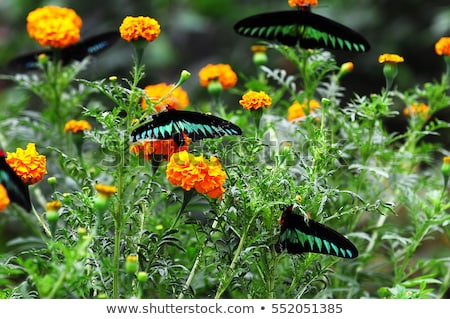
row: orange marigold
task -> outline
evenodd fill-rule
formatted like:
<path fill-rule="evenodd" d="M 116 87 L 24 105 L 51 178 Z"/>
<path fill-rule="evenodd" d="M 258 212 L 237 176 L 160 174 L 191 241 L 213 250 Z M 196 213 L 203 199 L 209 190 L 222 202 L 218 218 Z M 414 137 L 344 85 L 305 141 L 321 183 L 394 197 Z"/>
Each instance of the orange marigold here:
<path fill-rule="evenodd" d="M 154 159 L 153 155 L 161 156 L 161 159 L 166 160 L 170 158 L 174 153 L 186 150 L 188 150 L 191 139 L 183 132 L 182 132 L 184 140 L 186 144 L 180 147 L 173 139 L 161 140 L 146 140 L 133 144 L 129 149 L 137 155 L 142 153 L 144 158 L 144 159 L 148 161 Z"/>
<path fill-rule="evenodd" d="M 193 188 L 198 192 L 206 195 L 212 198 L 219 198 L 224 192 L 223 184 L 226 178 L 226 174 L 222 169 L 221 165 L 217 158 L 212 157 L 208 160 L 202 156 L 195 156 L 186 151 L 182 151 L 172 155 L 167 166 L 166 175 L 167 179 L 174 185 L 180 186 L 186 190 L 190 190 Z"/>
<path fill-rule="evenodd" d="M 441 37 L 435 44 L 435 51 L 437 55 L 449 55 L 450 57 L 450 37 Z"/>
<path fill-rule="evenodd" d="M 404 62 L 404 58 L 403 57 L 396 54 L 383 54 L 379 56 L 378 61 L 380 64 L 383 63 L 395 63 L 393 64 Z"/>
<path fill-rule="evenodd" d="M 49 46 L 57 48 L 64 48 L 78 42 L 80 37 L 80 31 L 82 24 L 82 20 L 73 9 L 54 6 L 46 6 L 44 7 L 35 9 L 28 14 L 27 19 L 27 30 L 30 36 L 43 46 Z"/>
<path fill-rule="evenodd" d="M 209 64 L 202 68 L 199 72 L 200 85 L 206 87 L 213 81 L 215 80 L 219 81 L 223 89 L 228 89 L 234 87 L 236 84 L 238 79 L 236 74 L 233 70 L 229 64 Z"/>
<path fill-rule="evenodd" d="M 288 121 L 294 121 L 294 120 L 303 118 L 311 113 L 315 110 L 319 108 L 320 108 L 320 106 L 319 102 L 313 99 L 314 100 L 310 100 L 308 104 L 306 100 L 304 100 L 302 104 L 297 101 L 295 101 L 288 109 Z"/>
<path fill-rule="evenodd" d="M 403 114 L 406 116 L 418 116 L 424 119 L 430 118 L 429 117 L 429 112 L 430 110 L 428 105 L 424 103 L 418 103 L 414 102 L 409 106 L 403 109 Z"/>
<path fill-rule="evenodd" d="M 8 193 L 5 187 L 1 184 L 0 185 L 0 211 L 2 211 L 6 209 L 10 203 L 10 200 L 8 196 Z"/>
<path fill-rule="evenodd" d="M 84 120 L 78 120 L 80 121 L 75 120 L 71 120 L 66 123 L 64 128 L 64 132 L 68 132 L 71 131 L 72 133 L 76 133 L 80 131 L 89 130 L 93 129 L 92 128 L 92 127 L 88 121 Z"/>
<path fill-rule="evenodd" d="M 293 7 L 298 6 L 317 6 L 318 2 L 318 0 L 288 0 L 288 2 L 289 6 Z"/>
<path fill-rule="evenodd" d="M 262 91 L 258 92 L 254 91 L 249 91 L 243 95 L 241 100 L 239 102 L 245 109 L 250 110 L 255 110 L 263 107 L 267 108 L 271 105 L 272 101 L 271 97 L 264 92 Z"/>
<path fill-rule="evenodd" d="M 135 41 L 141 38 L 145 39 L 147 42 L 151 42 L 155 40 L 159 35 L 161 30 L 159 22 L 151 17 L 141 16 L 136 17 L 128 16 L 123 19 L 122 23 L 119 28 L 120 33 L 122 38 L 128 42 Z"/>
<path fill-rule="evenodd" d="M 16 152 L 7 152 L 7 156 L 6 161 L 9 165 L 21 179 L 24 183 L 29 185 L 34 184 L 43 179 L 43 175 L 47 173 L 46 166 L 46 158 L 44 155 L 40 155 L 36 150 L 34 143 L 28 143 L 26 150 L 19 148 L 16 149 Z"/>
<path fill-rule="evenodd" d="M 180 86 L 176 88 L 168 95 L 169 91 L 173 89 L 174 85 L 169 85 L 165 83 L 158 83 L 160 84 L 149 85 L 144 88 L 145 93 L 151 102 L 160 102 L 154 106 L 156 111 L 160 112 L 166 107 L 173 108 L 179 110 L 185 109 L 190 103 L 188 95 Z M 147 108 L 146 100 L 144 97 L 141 102 L 143 110 Z M 162 101 L 159 100 L 164 97 Z"/>

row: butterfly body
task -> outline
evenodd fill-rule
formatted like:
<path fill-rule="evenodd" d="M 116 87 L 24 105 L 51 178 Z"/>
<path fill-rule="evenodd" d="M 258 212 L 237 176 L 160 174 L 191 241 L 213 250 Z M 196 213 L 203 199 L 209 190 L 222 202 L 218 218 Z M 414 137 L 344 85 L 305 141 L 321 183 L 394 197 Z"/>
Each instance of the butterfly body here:
<path fill-rule="evenodd" d="M 370 49 L 370 45 L 364 37 L 355 31 L 339 23 L 327 18 L 311 12 L 309 7 L 305 6 L 298 10 L 293 10 L 265 13 L 251 16 L 239 21 L 235 24 L 234 29 L 237 33 L 243 36 L 257 38 L 269 41 L 275 41 L 285 45 L 292 46 L 298 45 L 303 48 L 310 49 L 319 48 L 341 50 L 346 51 L 365 52 Z"/>
<path fill-rule="evenodd" d="M 300 254 L 310 252 L 331 255 L 344 258 L 356 258 L 358 255 L 358 250 L 351 241 L 333 229 L 325 225 L 310 219 L 306 221 L 303 216 L 296 214 L 292 212 L 292 206 L 290 206 L 283 211 L 280 223 L 281 229 L 279 239 L 277 246 L 278 251 L 285 249 L 288 253 L 295 254 Z"/>
<path fill-rule="evenodd" d="M 174 139 L 178 146 L 186 145 L 185 136 L 189 137 L 193 142 L 206 138 L 215 138 L 227 135 L 241 135 L 242 131 L 237 125 L 213 115 L 190 111 L 182 111 L 174 109 L 169 109 L 166 111 L 158 113 L 152 116 L 152 120 L 148 123 L 135 129 L 131 134 L 132 142 L 136 142 L 144 140 L 163 140 Z"/>
<path fill-rule="evenodd" d="M 8 68 L 14 72 L 22 72 L 37 69 L 39 55 L 44 54 L 52 59 L 56 56 L 59 58 L 64 66 L 74 60 L 80 61 L 89 55 L 96 55 L 107 49 L 115 43 L 120 37 L 119 33 L 116 31 L 109 31 L 86 39 L 75 44 L 59 50 L 42 50 L 23 55 L 15 58 L 8 63 Z"/>
<path fill-rule="evenodd" d="M 4 151 L 0 149 L 0 182 L 5 188 L 7 190 L 8 196 L 11 202 L 14 202 L 23 207 L 25 210 L 30 211 L 31 209 L 31 204 L 28 187 L 26 184 L 24 184 L 20 178 L 8 164 L 6 161 L 6 155 Z"/>

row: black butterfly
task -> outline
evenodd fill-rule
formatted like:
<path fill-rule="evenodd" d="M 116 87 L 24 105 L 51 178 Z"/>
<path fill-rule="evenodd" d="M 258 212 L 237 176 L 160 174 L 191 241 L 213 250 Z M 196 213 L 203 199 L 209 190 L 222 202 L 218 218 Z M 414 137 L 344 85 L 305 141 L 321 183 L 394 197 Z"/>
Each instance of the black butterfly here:
<path fill-rule="evenodd" d="M 74 60 L 82 61 L 87 55 L 96 55 L 107 49 L 115 43 L 120 37 L 119 31 L 109 31 L 86 39 L 78 43 L 59 50 L 52 49 L 38 51 L 20 56 L 13 59 L 8 63 L 8 69 L 12 72 L 24 72 L 37 69 L 38 57 L 41 54 L 45 54 L 51 59 L 57 54 L 63 65 L 65 65 Z"/>
<path fill-rule="evenodd" d="M 178 146 L 184 146 L 186 143 L 183 133 L 190 138 L 192 142 L 207 138 L 214 138 L 226 135 L 241 135 L 242 131 L 238 126 L 228 121 L 212 115 L 190 111 L 181 111 L 172 108 L 154 115 L 153 114 L 151 122 L 135 129 L 131 134 L 132 143 L 144 140 L 162 140 L 173 139 Z"/>
<path fill-rule="evenodd" d="M 239 35 L 261 39 L 269 41 L 276 41 L 282 44 L 290 46 L 294 46 L 298 45 L 303 48 L 309 49 L 318 48 L 333 49 L 347 51 L 365 52 L 370 49 L 370 45 L 366 39 L 361 35 L 353 30 L 337 22 L 311 12 L 310 6 L 303 6 L 296 10 L 284 11 L 268 13 L 264 13 L 248 17 L 235 23 L 234 29 Z"/>
<path fill-rule="evenodd" d="M 13 169 L 10 167 L 6 161 L 6 155 L 4 150 L 0 149 L 0 183 L 6 188 L 10 201 L 16 203 L 22 207 L 27 211 L 31 211 L 31 204 L 28 186 L 22 182 L 21 177 L 17 176 Z"/>
<path fill-rule="evenodd" d="M 336 231 L 322 224 L 310 219 L 305 221 L 304 217 L 292 212 L 293 206 L 289 206 L 284 211 L 281 218 L 281 230 L 278 242 L 276 248 L 279 253 L 285 248 L 289 254 L 300 254 L 310 252 L 331 255 L 346 258 L 356 258 L 358 255 L 358 251 L 354 244 L 345 237 Z"/>

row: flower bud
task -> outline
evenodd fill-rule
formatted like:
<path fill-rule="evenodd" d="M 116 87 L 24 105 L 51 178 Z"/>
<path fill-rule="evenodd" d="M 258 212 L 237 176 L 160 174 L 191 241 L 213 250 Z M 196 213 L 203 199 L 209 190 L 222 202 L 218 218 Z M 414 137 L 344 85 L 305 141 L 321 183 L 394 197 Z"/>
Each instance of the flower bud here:
<path fill-rule="evenodd" d="M 137 272 L 139 268 L 138 261 L 138 256 L 136 255 L 129 255 L 126 257 L 125 266 L 125 271 L 129 273 L 135 273 Z"/>

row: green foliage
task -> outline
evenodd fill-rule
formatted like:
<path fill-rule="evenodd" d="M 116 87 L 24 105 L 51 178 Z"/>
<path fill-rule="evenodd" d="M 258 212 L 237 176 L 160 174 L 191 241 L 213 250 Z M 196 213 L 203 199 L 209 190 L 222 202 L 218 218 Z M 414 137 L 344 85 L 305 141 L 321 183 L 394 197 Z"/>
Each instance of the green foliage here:
<path fill-rule="evenodd" d="M 368 96 L 355 96 L 347 103 L 341 103 L 344 89 L 340 84 L 339 68 L 331 53 L 320 50 L 305 50 L 272 45 L 268 48 L 292 63 L 295 73 L 268 65 L 256 67 L 255 74 L 242 74 L 243 84 L 220 95 L 241 95 L 249 89 L 266 91 L 272 98 L 272 105 L 263 111 L 259 128 L 255 126 L 255 113 L 222 103 L 221 98 L 211 97 L 211 101 L 194 101 L 192 109 L 210 111 L 238 124 L 244 131 L 243 136 L 207 140 L 191 145 L 189 151 L 219 158 L 227 175 L 224 195 L 218 199 L 176 188 L 166 179 L 164 162 L 153 175 L 151 164 L 130 152 L 130 132 L 145 120 L 152 108 L 142 111 L 140 101 L 143 93 L 140 82 L 146 71 L 145 65 L 134 64 L 128 79 L 109 78 L 92 81 L 79 78 L 80 72 L 89 65 L 89 59 L 65 66 L 44 60 L 38 73 L 11 77 L 19 87 L 31 93 L 42 109 L 33 112 L 27 109 L 32 97 L 22 103 L 8 105 L 9 114 L 0 117 L 1 132 L 14 129 L 15 135 L 0 135 L 1 146 L 10 151 L 25 141 L 35 142 L 47 159 L 49 175 L 57 178 L 51 187 L 44 182 L 30 187 L 36 214 L 26 214 L 13 204 L 2 215 L 2 230 L 8 222 L 23 223 L 25 236 L 4 236 L 0 267 L 0 298 L 362 298 L 441 298 L 450 286 L 449 257 L 444 248 L 449 238 L 448 192 L 443 183 L 440 158 L 448 153 L 437 143 L 424 140 L 431 135 L 436 135 L 450 124 L 433 116 L 450 103 L 448 77 L 402 92 L 392 89 Z M 360 256 L 352 261 L 316 254 L 291 255 L 276 251 L 281 207 L 291 203 L 300 211 L 348 236 L 359 249 Z M 406 132 L 389 133 L 383 124 L 386 119 L 402 115 L 394 110 L 394 102 L 408 106 L 418 101 L 429 105 L 427 116 L 410 115 Z M 286 120 L 287 108 L 296 101 L 307 104 L 313 99 L 320 101 L 321 107 L 292 122 Z M 89 120 L 94 129 L 81 133 L 64 133 L 64 123 L 73 118 Z M 56 224 L 47 221 L 45 203 L 55 199 L 62 203 Z M 104 199 L 95 188 L 96 183 L 116 186 L 116 193 Z M 137 256 L 137 265 L 127 266 L 128 256 Z M 188 79 L 184 72 L 176 86 Z"/>

